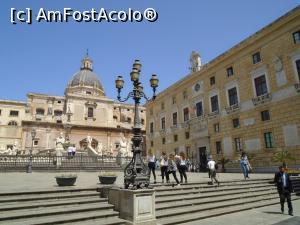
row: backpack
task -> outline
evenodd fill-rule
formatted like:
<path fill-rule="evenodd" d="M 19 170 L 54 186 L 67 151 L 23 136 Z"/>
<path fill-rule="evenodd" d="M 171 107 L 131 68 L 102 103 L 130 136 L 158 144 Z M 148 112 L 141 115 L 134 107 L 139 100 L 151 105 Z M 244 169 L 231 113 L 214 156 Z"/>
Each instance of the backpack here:
<path fill-rule="evenodd" d="M 219 168 L 218 164 L 215 164 L 215 169 L 218 170 L 218 166 Z"/>

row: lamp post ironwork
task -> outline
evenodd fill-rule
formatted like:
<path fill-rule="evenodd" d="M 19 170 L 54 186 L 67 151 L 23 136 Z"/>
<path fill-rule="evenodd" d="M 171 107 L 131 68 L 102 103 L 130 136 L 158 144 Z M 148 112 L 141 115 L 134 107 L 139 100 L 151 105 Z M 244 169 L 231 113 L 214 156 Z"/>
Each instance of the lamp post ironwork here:
<path fill-rule="evenodd" d="M 29 163 L 27 169 L 27 173 L 31 173 L 32 171 L 32 160 L 33 156 L 32 155 L 34 140 L 36 136 L 36 130 L 33 128 L 31 132 L 31 139 L 32 141 L 30 150 Z"/>
<path fill-rule="evenodd" d="M 150 84 L 153 90 L 153 94 L 152 98 L 148 98 L 144 92 L 143 87 L 140 82 L 139 78 L 141 70 L 141 64 L 139 60 L 135 60 L 132 70 L 130 74 L 133 85 L 133 90 L 129 92 L 126 98 L 122 99 L 121 96 L 121 90 L 124 85 L 124 81 L 122 76 L 118 76 L 115 82 L 118 93 L 117 99 L 121 102 L 124 102 L 131 98 L 133 99 L 135 104 L 134 113 L 134 125 L 132 129 L 133 133 L 132 144 L 133 142 L 132 148 L 133 156 L 129 164 L 125 167 L 124 174 L 124 186 L 127 190 L 131 184 L 133 189 L 137 189 L 149 186 L 150 180 L 150 175 L 148 171 L 148 167 L 144 164 L 141 156 L 142 148 L 142 141 L 143 139 L 141 131 L 141 124 L 140 120 L 139 111 L 140 100 L 143 98 L 149 101 L 154 100 L 156 96 L 156 89 L 158 86 L 158 80 L 157 75 L 153 74 L 150 80 Z"/>

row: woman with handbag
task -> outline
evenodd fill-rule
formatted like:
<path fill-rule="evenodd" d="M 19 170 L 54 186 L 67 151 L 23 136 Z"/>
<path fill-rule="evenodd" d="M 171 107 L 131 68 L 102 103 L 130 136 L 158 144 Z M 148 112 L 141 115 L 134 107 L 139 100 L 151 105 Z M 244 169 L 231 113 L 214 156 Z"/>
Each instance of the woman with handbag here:
<path fill-rule="evenodd" d="M 164 177 L 166 177 L 166 182 L 169 183 L 169 175 L 167 171 L 168 169 L 168 158 L 165 152 L 162 152 L 162 156 L 160 158 L 160 163 L 161 173 L 162 179 L 162 183 L 164 183 Z"/>
<path fill-rule="evenodd" d="M 168 172 L 166 173 L 171 174 L 172 174 L 177 184 L 177 186 L 180 186 L 179 181 L 177 178 L 176 174 L 177 168 L 175 161 L 174 155 L 172 154 L 169 155 L 168 164 Z"/>
<path fill-rule="evenodd" d="M 244 175 L 244 176 L 245 181 L 248 177 L 248 179 L 250 178 L 249 175 L 250 166 L 247 156 L 245 152 L 242 152 L 240 160 L 241 167 Z"/>

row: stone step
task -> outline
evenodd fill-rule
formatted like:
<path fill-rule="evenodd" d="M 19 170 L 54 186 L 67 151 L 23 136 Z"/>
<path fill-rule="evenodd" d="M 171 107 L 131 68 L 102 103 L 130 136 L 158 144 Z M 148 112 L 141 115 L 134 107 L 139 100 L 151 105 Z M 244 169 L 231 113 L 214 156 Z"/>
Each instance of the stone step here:
<path fill-rule="evenodd" d="M 57 215 L 68 214 L 75 214 L 81 212 L 96 211 L 101 212 L 101 210 L 112 210 L 114 206 L 107 203 L 92 203 L 90 204 L 84 204 L 72 205 L 67 207 L 65 206 L 43 207 L 38 207 L 27 209 L 23 209 L 15 211 L 10 211 L 0 212 L 0 221 L 26 218 L 39 217 L 48 216 L 52 216 L 56 217 Z"/>
<path fill-rule="evenodd" d="M 87 191 L 94 191 L 97 189 L 93 188 L 74 188 L 73 186 L 69 187 L 68 186 L 64 187 L 60 187 L 59 189 L 51 190 L 47 190 L 29 191 L 11 192 L 4 192 L 0 193 L 0 196 L 9 196 L 26 195 L 30 195 L 45 194 L 49 194 L 54 193 L 52 194 L 59 193 L 66 193 L 68 192 L 73 193 Z"/>
<path fill-rule="evenodd" d="M 236 190 L 251 190 L 257 188 L 265 188 L 267 187 L 271 189 L 275 188 L 275 186 L 274 185 L 270 185 L 260 184 L 261 185 L 247 186 L 243 186 L 227 187 L 222 186 L 216 187 L 218 186 L 209 185 L 209 187 L 201 188 L 203 187 L 195 187 L 188 189 L 185 188 L 181 186 L 175 186 L 174 188 L 170 188 L 169 191 L 159 192 L 158 190 L 156 193 L 156 197 L 169 196 L 173 196 L 185 194 L 190 194 L 197 193 L 202 192 L 200 193 L 215 192 L 225 191 Z"/>
<path fill-rule="evenodd" d="M 231 195 L 243 193 L 249 193 L 262 191 L 271 190 L 275 191 L 276 189 L 272 187 L 259 187 L 261 188 L 245 189 L 225 190 L 218 190 L 218 189 L 215 191 L 206 191 L 204 192 L 200 190 L 197 192 L 192 193 L 194 194 L 183 194 L 184 199 L 204 198 L 205 197 L 207 196 L 214 197 L 222 196 Z M 161 196 L 156 198 L 156 203 L 160 203 L 167 202 L 176 201 L 180 195 L 175 195 L 177 196 L 172 195 L 170 196 Z"/>
<path fill-rule="evenodd" d="M 11 195 L 1 196 L 0 201 L 1 204 L 7 202 L 16 202 L 29 201 L 44 200 L 55 199 L 59 199 L 64 198 L 62 199 L 70 198 L 85 197 L 89 197 L 93 196 L 95 197 L 99 197 L 99 192 L 98 194 L 95 190 L 93 191 L 89 191 L 69 192 L 59 192 L 40 194 L 33 194 Z"/>
<path fill-rule="evenodd" d="M 210 196 L 199 198 L 187 199 L 185 198 L 181 199 L 177 199 L 177 201 L 174 201 L 170 203 L 165 202 L 165 203 L 156 204 L 156 210 L 164 210 L 170 208 L 182 207 L 194 205 L 198 205 L 205 204 L 222 202 L 232 200 L 242 199 L 258 197 L 262 196 L 278 196 L 277 192 L 268 190 L 268 191 L 259 192 L 247 193 L 236 194 L 232 195 L 220 196 L 216 197 L 214 196 L 210 197 Z"/>
<path fill-rule="evenodd" d="M 3 211 L 14 210 L 27 209 L 39 207 L 44 207 L 63 206 L 61 205 L 67 206 L 77 204 L 86 204 L 90 203 L 107 202 L 107 198 L 103 198 L 92 196 L 93 197 L 88 197 L 82 196 L 84 197 L 66 198 L 68 199 L 63 198 L 59 199 L 50 199 L 46 201 L 44 200 L 39 200 L 33 201 L 27 202 L 29 201 L 21 202 L 6 202 L 1 204 L 0 207 L 0 212 Z"/>
<path fill-rule="evenodd" d="M 210 210 L 214 209 L 227 207 L 229 208 L 233 206 L 244 204 L 252 203 L 261 201 L 265 201 L 274 199 L 278 199 L 278 196 L 272 195 L 272 196 L 265 197 L 267 196 L 260 197 L 262 196 L 256 197 L 246 197 L 241 199 L 233 200 L 229 200 L 224 202 L 220 202 L 214 203 L 216 202 L 208 203 L 203 205 L 187 206 L 183 208 L 167 209 L 156 212 L 156 216 L 159 220 L 159 218 L 174 216 L 179 216 L 183 214 L 193 213 L 194 212 L 198 212 L 206 210 Z"/>
<path fill-rule="evenodd" d="M 245 203 L 247 204 L 242 203 L 238 205 L 228 207 L 206 210 L 193 212 L 178 216 L 179 215 L 165 217 L 165 218 L 158 219 L 158 225 L 175 225 L 203 219 L 208 218 L 210 218 L 223 215 L 252 209 L 266 206 L 271 205 L 278 204 L 278 198 L 273 198 L 275 199 L 270 199 L 266 201 L 264 200 L 254 202 L 250 203 Z M 300 199 L 300 197 L 293 197 L 293 200 Z M 201 224 L 201 222 L 198 223 Z"/>
<path fill-rule="evenodd" d="M 69 223 L 64 223 L 64 225 L 125 225 L 127 224 L 125 220 L 118 218 L 114 217 L 112 218 L 107 218 L 95 219 L 82 221 Z"/>
<path fill-rule="evenodd" d="M 70 213 L 60 214 L 48 216 L 40 217 L 22 218 L 14 220 L 4 221 L 0 221 L 0 225 L 42 225 L 63 224 L 68 223 L 70 224 L 74 222 L 80 222 L 77 224 L 85 224 L 88 220 L 98 219 L 102 218 L 101 221 L 112 220 L 113 222 L 114 223 L 106 223 L 108 224 L 122 224 L 123 220 L 117 223 L 116 222 L 116 220 L 118 220 L 119 213 L 112 210 L 105 210 L 100 212 L 97 210 L 93 210 L 93 211 Z"/>
<path fill-rule="evenodd" d="M 242 198 L 244 196 L 254 196 L 267 195 L 274 194 L 278 195 L 276 190 L 265 189 L 263 190 L 259 190 L 261 191 L 254 190 L 251 192 L 242 192 L 244 191 L 233 193 L 225 193 L 227 194 L 221 193 L 216 193 L 204 195 L 182 196 L 181 198 L 171 199 L 164 199 L 164 201 L 156 201 L 156 209 L 158 210 L 166 208 L 171 205 L 173 206 L 178 205 L 190 205 L 191 203 L 195 203 L 202 204 L 208 202 L 216 202 L 226 200 Z"/>
<path fill-rule="evenodd" d="M 262 184 L 271 185 L 272 180 L 268 179 L 264 180 L 240 180 L 232 182 L 228 181 L 223 181 L 225 182 L 220 181 L 220 184 L 223 186 L 245 186 L 255 184 Z M 207 179 L 207 182 L 196 182 L 192 183 L 182 184 L 180 185 L 184 188 L 192 188 L 196 186 L 197 187 L 201 186 L 202 187 L 208 187 L 207 185 L 210 180 L 211 179 Z M 163 184 L 158 184 L 152 185 L 156 190 L 163 191 L 167 190 L 175 184 L 173 183 L 167 183 Z"/>

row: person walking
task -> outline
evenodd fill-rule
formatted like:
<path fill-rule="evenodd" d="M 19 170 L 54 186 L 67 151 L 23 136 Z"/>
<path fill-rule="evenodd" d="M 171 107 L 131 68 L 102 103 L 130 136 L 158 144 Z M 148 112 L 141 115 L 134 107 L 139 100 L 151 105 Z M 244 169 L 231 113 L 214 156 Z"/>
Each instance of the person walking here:
<path fill-rule="evenodd" d="M 175 159 L 173 154 L 169 154 L 168 163 L 168 174 L 172 174 L 177 184 L 177 186 L 180 186 L 179 182 L 176 175 L 177 165 L 176 167 Z"/>
<path fill-rule="evenodd" d="M 150 176 L 151 176 L 151 172 L 152 172 L 154 180 L 154 184 L 156 184 L 156 176 L 155 172 L 156 164 L 156 158 L 154 154 L 153 155 L 153 151 L 151 148 L 148 153 L 149 153 L 147 158 L 149 171 Z"/>
<path fill-rule="evenodd" d="M 240 160 L 241 167 L 243 172 L 244 177 L 245 181 L 248 177 L 248 179 L 250 178 L 249 175 L 249 170 L 250 166 L 247 156 L 245 152 L 242 152 Z"/>
<path fill-rule="evenodd" d="M 72 156 L 74 157 L 76 153 L 76 148 L 75 144 L 73 144 L 72 151 Z"/>
<path fill-rule="evenodd" d="M 285 168 L 282 166 L 279 167 L 279 172 L 276 173 L 274 179 L 274 183 L 276 184 L 278 192 L 280 199 L 281 208 L 281 212 L 284 213 L 284 208 L 285 198 L 287 201 L 289 211 L 289 215 L 293 216 L 293 209 L 291 199 L 291 194 L 293 191 L 293 186 L 288 173 L 286 173 Z"/>
<path fill-rule="evenodd" d="M 187 183 L 187 177 L 186 173 L 187 169 L 187 162 L 184 152 L 180 152 L 179 157 L 179 165 L 178 169 L 180 174 L 180 183 L 183 183 L 183 176 L 185 180 L 185 183 Z"/>
<path fill-rule="evenodd" d="M 214 184 L 214 180 L 218 185 L 219 187 L 220 183 L 216 177 L 217 175 L 216 168 L 217 170 L 217 165 L 215 161 L 211 158 L 209 159 L 211 160 L 209 160 L 207 165 L 210 172 L 210 176 L 212 184 Z"/>
<path fill-rule="evenodd" d="M 164 183 L 164 177 L 166 177 L 166 182 L 169 183 L 169 175 L 167 171 L 168 169 L 168 159 L 167 155 L 163 150 L 162 155 L 160 158 L 160 165 L 161 171 L 162 183 Z"/>

